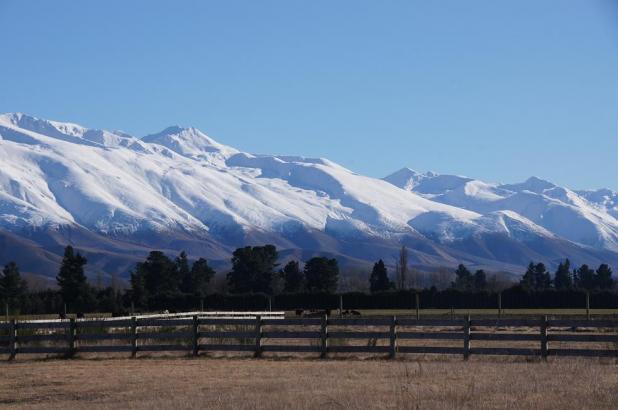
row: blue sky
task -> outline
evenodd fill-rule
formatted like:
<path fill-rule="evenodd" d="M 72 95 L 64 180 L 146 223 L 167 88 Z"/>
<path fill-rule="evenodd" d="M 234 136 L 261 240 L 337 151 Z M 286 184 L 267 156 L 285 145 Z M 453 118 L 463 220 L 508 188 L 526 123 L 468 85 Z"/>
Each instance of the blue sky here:
<path fill-rule="evenodd" d="M 120 129 L 139 136 L 156 132 L 171 124 L 196 126 L 221 142 L 250 152 L 328 157 L 360 173 L 381 177 L 406 165 L 419 170 L 463 174 L 488 180 L 514 182 L 534 174 L 574 188 L 618 187 L 618 4 L 613 0 L 423 1 L 135 1 L 48 1 L 0 0 L 0 112 L 19 111 L 46 118 L 76 122 L 90 127 Z"/>

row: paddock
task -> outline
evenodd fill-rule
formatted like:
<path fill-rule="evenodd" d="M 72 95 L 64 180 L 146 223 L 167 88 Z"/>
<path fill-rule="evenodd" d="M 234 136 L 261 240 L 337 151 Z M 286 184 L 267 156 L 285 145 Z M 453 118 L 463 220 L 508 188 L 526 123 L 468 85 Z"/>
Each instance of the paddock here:
<path fill-rule="evenodd" d="M 541 409 L 613 409 L 618 401 L 618 366 L 614 359 L 578 358 L 551 358 L 546 362 L 520 357 L 471 357 L 469 361 L 443 356 L 422 355 L 417 357 L 391 360 L 329 359 L 236 359 L 145 357 L 141 359 L 71 360 L 23 360 L 0 362 L 0 407 L 10 409 L 36 409 L 40 408 L 89 409 L 125 408 L 134 409 L 287 409 L 503 409 L 518 408 Z"/>

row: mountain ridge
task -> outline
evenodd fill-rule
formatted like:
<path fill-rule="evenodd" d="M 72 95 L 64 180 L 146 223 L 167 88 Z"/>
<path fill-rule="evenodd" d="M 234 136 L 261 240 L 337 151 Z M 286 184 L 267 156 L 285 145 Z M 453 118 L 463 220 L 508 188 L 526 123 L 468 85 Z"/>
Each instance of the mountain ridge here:
<path fill-rule="evenodd" d="M 613 190 L 572 191 L 534 177 L 521 184 L 488 183 L 466 177 L 401 170 L 383 180 L 359 175 L 328 159 L 286 155 L 250 154 L 222 144 L 195 128 L 174 126 L 141 138 L 118 131 L 93 130 L 73 123 L 50 121 L 18 113 L 0 115 L 0 233 L 24 249 L 38 248 L 37 254 L 53 268 L 63 244 L 72 243 L 91 255 L 97 269 L 125 274 L 133 263 L 155 247 L 174 253 L 185 248 L 198 255 L 224 262 L 236 245 L 274 243 L 286 254 L 333 254 L 359 268 L 381 257 L 392 261 L 402 243 L 411 247 L 411 263 L 428 268 L 466 262 L 474 266 L 514 272 L 530 258 L 546 255 L 550 266 L 565 256 L 592 263 L 618 261 L 618 222 L 612 213 L 617 203 Z M 49 276 L 51 268 L 28 264 Z M 0 263 L 10 256 L 0 248 Z"/>

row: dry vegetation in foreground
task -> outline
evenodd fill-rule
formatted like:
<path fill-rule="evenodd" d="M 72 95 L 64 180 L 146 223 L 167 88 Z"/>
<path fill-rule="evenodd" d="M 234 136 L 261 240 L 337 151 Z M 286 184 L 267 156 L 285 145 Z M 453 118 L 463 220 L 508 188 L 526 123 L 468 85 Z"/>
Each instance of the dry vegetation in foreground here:
<path fill-rule="evenodd" d="M 285 360 L 152 358 L 133 360 L 127 359 L 18 361 L 11 363 L 0 363 L 0 408 L 74 408 L 187 409 L 321 408 L 346 409 L 356 408 L 429 409 L 499 409 L 522 408 L 547 409 L 611 409 L 618 403 L 618 365 L 615 360 L 609 361 L 574 359 L 551 360 L 547 363 L 483 358 L 466 362 L 456 359 L 423 359 L 415 361 L 353 360 Z"/>

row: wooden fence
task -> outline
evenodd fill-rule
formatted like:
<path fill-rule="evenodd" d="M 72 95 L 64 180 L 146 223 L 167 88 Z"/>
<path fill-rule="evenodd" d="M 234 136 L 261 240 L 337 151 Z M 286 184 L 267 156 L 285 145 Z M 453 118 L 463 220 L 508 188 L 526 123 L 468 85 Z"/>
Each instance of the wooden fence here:
<path fill-rule="evenodd" d="M 461 355 L 465 360 L 472 355 L 515 355 L 547 357 L 552 356 L 593 356 L 618 357 L 618 320 L 578 320 L 553 318 L 497 319 L 463 317 L 458 319 L 422 319 L 397 317 L 369 318 L 298 318 L 278 319 L 257 317 L 252 319 L 221 318 L 205 318 L 196 315 L 190 318 L 136 318 L 113 320 L 84 320 L 21 322 L 0 323 L 0 354 L 6 354 L 11 359 L 20 354 L 55 354 L 71 357 L 78 353 L 125 352 L 135 357 L 139 352 L 184 352 L 196 356 L 203 352 L 249 352 L 256 357 L 268 352 L 299 353 L 314 353 L 325 359 L 329 353 L 359 353 L 380 354 L 393 358 L 401 354 L 440 354 Z M 486 346 L 492 342 L 515 342 L 521 345 L 523 341 L 532 346 L 520 347 L 508 346 L 502 347 Z M 594 343 L 602 348 L 552 346 L 553 342 L 575 343 L 579 346 Z M 405 341 L 430 342 L 425 345 L 406 345 Z M 364 344 L 345 344 L 340 341 L 364 341 L 369 341 Z M 442 342 L 451 346 L 432 345 Z M 288 344 L 272 344 L 284 340 Z"/>

